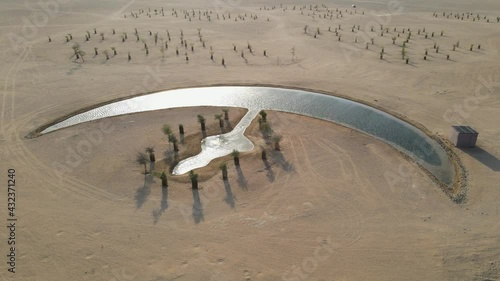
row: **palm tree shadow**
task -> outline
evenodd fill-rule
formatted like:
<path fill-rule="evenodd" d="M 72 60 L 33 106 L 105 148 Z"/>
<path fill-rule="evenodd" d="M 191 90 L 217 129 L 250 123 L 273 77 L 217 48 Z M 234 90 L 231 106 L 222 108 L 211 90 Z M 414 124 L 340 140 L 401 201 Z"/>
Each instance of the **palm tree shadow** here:
<path fill-rule="evenodd" d="M 235 207 L 235 198 L 232 192 L 230 184 L 228 180 L 224 180 L 224 184 L 226 193 L 226 197 L 224 200 L 233 210 Z"/>
<path fill-rule="evenodd" d="M 80 65 L 79 63 L 78 65 L 70 69 L 66 72 L 67 75 L 71 75 L 76 71 L 81 69 L 82 67 L 81 63 Z"/>
<path fill-rule="evenodd" d="M 167 164 L 173 161 L 175 154 L 174 150 L 169 147 L 164 153 L 164 160 Z"/>
<path fill-rule="evenodd" d="M 224 119 L 225 125 L 225 127 L 229 130 L 227 131 L 231 131 L 233 128 L 233 127 L 230 120 L 228 119 Z"/>
<path fill-rule="evenodd" d="M 237 177 L 237 182 L 239 186 L 246 190 L 247 189 L 247 185 L 248 183 L 242 171 L 240 166 L 238 165 L 237 164 L 236 168 L 238 179 Z"/>
<path fill-rule="evenodd" d="M 137 209 L 141 208 L 142 206 L 147 200 L 149 196 L 150 192 L 150 183 L 152 180 L 151 175 L 145 175 L 144 182 L 144 184 L 137 189 L 136 192 L 135 196 L 136 206 Z"/>
<path fill-rule="evenodd" d="M 275 179 L 275 174 L 273 170 L 272 169 L 271 165 L 267 159 L 265 159 L 263 160 L 265 167 L 266 171 L 266 175 L 270 182 L 273 182 Z"/>
<path fill-rule="evenodd" d="M 192 212 L 193 218 L 196 224 L 197 224 L 204 220 L 203 208 L 201 202 L 198 189 L 192 189 L 193 197 L 193 205 Z"/>
<path fill-rule="evenodd" d="M 293 172 L 294 170 L 293 164 L 292 164 L 287 160 L 284 157 L 281 151 L 277 151 L 275 150 L 270 153 L 271 159 L 272 157 L 273 162 L 277 163 L 281 168 L 287 172 Z"/>
<path fill-rule="evenodd" d="M 171 172 L 172 172 L 179 161 L 179 153 L 170 148 L 164 152 L 164 162 L 168 165 L 170 173 Z"/>
<path fill-rule="evenodd" d="M 153 221 L 154 224 L 156 224 L 159 220 L 162 214 L 168 207 L 168 188 L 164 187 L 162 189 L 162 198 L 160 208 L 157 208 L 152 211 Z"/>
<path fill-rule="evenodd" d="M 492 170 L 496 172 L 500 171 L 500 159 L 496 158 L 496 156 L 495 156 L 481 148 L 476 146 L 477 147 L 471 148 L 461 148 L 462 151 L 466 153 Z"/>

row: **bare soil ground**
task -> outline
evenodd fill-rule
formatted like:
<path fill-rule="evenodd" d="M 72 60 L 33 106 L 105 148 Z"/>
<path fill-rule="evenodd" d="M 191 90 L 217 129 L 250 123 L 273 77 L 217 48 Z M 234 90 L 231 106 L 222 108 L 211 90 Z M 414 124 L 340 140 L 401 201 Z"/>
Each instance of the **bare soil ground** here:
<path fill-rule="evenodd" d="M 0 77 L 5 78 L 1 93 L 0 148 L 3 183 L 8 168 L 17 170 L 17 274 L 8 273 L 4 249 L 0 277 L 11 280 L 498 280 L 500 275 L 500 194 L 499 93 L 500 3 L 489 1 L 455 1 L 452 8 L 446 1 L 402 1 L 399 6 L 373 2 L 359 2 L 355 13 L 349 1 L 321 4 L 307 1 L 302 4 L 261 1 L 244 2 L 178 1 L 168 4 L 158 1 L 59 1 L 47 11 L 35 1 L 0 3 Z M 186 108 L 128 115 L 78 125 L 33 139 L 23 138 L 30 132 L 61 117 L 100 103 L 166 89 L 218 84 L 271 85 L 306 88 L 352 98 L 395 113 L 421 125 L 437 136 L 446 138 L 452 124 L 472 125 L 480 134 L 476 149 L 455 149 L 468 172 L 466 204 L 454 204 L 425 173 L 392 148 L 376 139 L 338 125 L 293 114 L 270 112 L 268 116 L 273 129 L 283 136 L 280 153 L 270 149 L 254 125 L 247 132 L 257 149 L 242 156 L 242 168 L 229 167 L 229 181 L 224 184 L 217 169 L 209 168 L 198 191 L 191 191 L 189 183 L 172 180 L 168 189 L 161 189 L 159 179 L 144 176 L 133 158 L 148 145 L 156 146 L 158 159 L 169 147 L 160 129 L 164 123 L 185 125 L 187 133 L 199 131 L 196 114 L 204 114 L 209 124 L 220 108 Z M 84 62 L 72 56 L 75 42 L 85 53 Z M 268 164 L 260 160 L 260 145 L 269 149 Z M 403 42 L 411 28 L 412 35 L 404 50 L 407 63 L 402 58 Z M 1 195 L 0 209 L 7 210 L 7 198 Z M 1 231 L 0 238 L 6 244 L 8 233 Z M 239 109 L 233 116 L 235 122 L 244 111 Z M 165 17 L 153 12 L 163 6 Z M 380 24 L 389 29 L 381 35 Z M 86 30 L 92 37 L 85 41 Z M 125 31 L 129 38 L 122 42 Z M 160 50 L 168 41 L 168 49 Z"/>

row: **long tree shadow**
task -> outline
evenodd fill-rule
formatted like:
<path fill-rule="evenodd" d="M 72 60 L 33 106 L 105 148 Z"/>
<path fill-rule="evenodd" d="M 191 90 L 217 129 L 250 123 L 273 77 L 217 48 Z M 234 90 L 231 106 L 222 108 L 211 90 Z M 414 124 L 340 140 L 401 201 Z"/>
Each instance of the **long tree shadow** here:
<path fill-rule="evenodd" d="M 269 180 L 269 181 L 273 182 L 275 179 L 275 174 L 273 170 L 272 169 L 271 165 L 267 159 L 263 159 L 263 160 L 265 167 L 266 171 L 266 175 Z"/>
<path fill-rule="evenodd" d="M 492 170 L 496 172 L 500 171 L 500 160 L 490 153 L 481 148 L 476 146 L 477 147 L 469 148 L 462 148 L 461 150 L 477 160 L 478 161 Z"/>
<path fill-rule="evenodd" d="M 193 205 L 192 212 L 193 218 L 196 224 L 197 224 L 204 220 L 203 208 L 201 202 L 198 189 L 192 189 L 193 197 Z"/>
<path fill-rule="evenodd" d="M 170 148 L 164 152 L 164 162 L 168 165 L 170 173 L 171 172 L 172 172 L 177 164 L 179 163 L 179 153 Z"/>
<path fill-rule="evenodd" d="M 168 208 L 168 188 L 164 187 L 162 187 L 162 198 L 160 206 L 160 208 L 157 208 L 152 211 L 153 221 L 154 224 L 156 224 L 164 211 Z"/>
<path fill-rule="evenodd" d="M 238 165 L 236 166 L 237 176 L 237 181 L 238 185 L 244 189 L 247 189 L 247 185 L 248 183 L 242 171 L 240 166 Z"/>
<path fill-rule="evenodd" d="M 167 164 L 172 162 L 173 161 L 175 157 L 175 153 L 173 149 L 169 147 L 164 153 L 164 160 Z"/>
<path fill-rule="evenodd" d="M 144 181 L 143 185 L 137 188 L 135 196 L 136 206 L 137 209 L 141 208 L 144 203 L 146 202 L 148 197 L 149 197 L 150 191 L 150 183 L 152 180 L 152 175 L 147 174 L 149 175 L 145 175 Z"/>
<path fill-rule="evenodd" d="M 230 120 L 229 119 L 225 119 L 224 121 L 225 123 L 225 127 L 229 130 L 227 131 L 231 131 L 233 128 L 233 127 Z"/>
<path fill-rule="evenodd" d="M 224 185 L 226 193 L 226 197 L 224 200 L 230 207 L 234 209 L 235 207 L 235 198 L 232 192 L 230 184 L 228 180 L 224 180 Z"/>
<path fill-rule="evenodd" d="M 287 172 L 293 172 L 294 170 L 293 164 L 292 164 L 287 160 L 284 157 L 281 151 L 277 151 L 275 150 L 270 153 L 271 159 L 281 167 L 281 168 Z"/>

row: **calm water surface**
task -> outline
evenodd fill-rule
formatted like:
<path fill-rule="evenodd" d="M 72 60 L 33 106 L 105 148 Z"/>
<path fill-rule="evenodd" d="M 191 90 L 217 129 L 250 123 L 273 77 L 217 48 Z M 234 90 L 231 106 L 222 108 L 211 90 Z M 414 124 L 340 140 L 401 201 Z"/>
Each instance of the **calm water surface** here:
<path fill-rule="evenodd" d="M 341 98 L 307 91 L 266 87 L 225 86 L 221 87 L 206 87 L 182 89 L 165 91 L 133 98 L 105 105 L 71 117 L 44 130 L 42 134 L 92 120 L 132 113 L 172 108 L 199 106 L 242 107 L 250 110 L 247 114 L 235 128 L 235 130 L 227 134 L 207 138 L 203 141 L 201 154 L 193 158 L 187 159 L 180 163 L 173 172 L 181 174 L 188 171 L 195 167 L 202 167 L 209 163 L 212 159 L 226 155 L 234 148 L 244 151 L 253 149 L 253 145 L 243 134 L 245 128 L 260 110 L 274 110 L 300 114 L 335 122 L 368 134 L 392 145 L 419 163 L 445 184 L 451 184 L 454 177 L 454 168 L 446 153 L 440 145 L 417 128 L 380 110 L 352 101 Z"/>

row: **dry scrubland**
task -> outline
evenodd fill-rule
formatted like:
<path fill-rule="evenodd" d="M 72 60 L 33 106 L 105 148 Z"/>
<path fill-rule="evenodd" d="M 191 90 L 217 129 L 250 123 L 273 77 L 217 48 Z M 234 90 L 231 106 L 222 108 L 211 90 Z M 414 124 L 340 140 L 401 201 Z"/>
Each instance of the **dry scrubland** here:
<path fill-rule="evenodd" d="M 403 1 L 399 4 L 360 2 L 355 10 L 347 0 L 332 4 L 253 1 L 247 3 L 192 1 L 166 4 L 158 1 L 61 1 L 49 15 L 36 1 L 18 2 L 0 2 L 2 102 L 0 152 L 3 160 L 2 171 L 15 167 L 18 175 L 17 274 L 9 274 L 4 263 L 0 276 L 15 280 L 496 280 L 500 277 L 499 199 L 500 165 L 499 94 L 500 4 L 489 1 L 455 2 L 453 7 L 442 1 Z M 160 128 L 169 123 L 176 134 L 178 124 L 185 124 L 187 144 L 180 145 L 180 156 L 195 153 L 200 136 L 197 113 L 206 116 L 209 135 L 219 130 L 215 116 L 222 108 L 187 108 L 135 114 L 82 124 L 28 140 L 25 136 L 58 119 L 98 104 L 149 92 L 175 88 L 219 84 L 270 85 L 311 89 L 359 100 L 405 118 L 428 129 L 429 133 L 445 139 L 452 124 L 469 124 L 480 132 L 477 149 L 455 150 L 467 171 L 467 202 L 455 205 L 424 172 L 389 146 L 373 138 L 335 124 L 286 113 L 268 112 L 269 125 L 283 137 L 279 152 L 263 139 L 256 120 L 246 132 L 257 148 L 241 155 L 241 167 L 237 169 L 229 156 L 200 171 L 200 190 L 191 190 L 187 177 L 169 177 L 169 188 L 161 188 L 160 178 L 142 175 L 143 167 L 135 163 L 135 155 L 149 145 L 156 147 L 157 169 L 164 169 L 172 147 Z M 223 182 L 217 166 L 227 160 L 229 181 Z M 230 109 L 230 123 L 234 125 L 246 110 Z M 260 149 L 267 148 L 267 163 L 261 160 Z M 0 232 L 1 241 L 7 241 L 6 233 Z M 0 208 L 7 209 L 6 200 L 2 199 Z"/>

